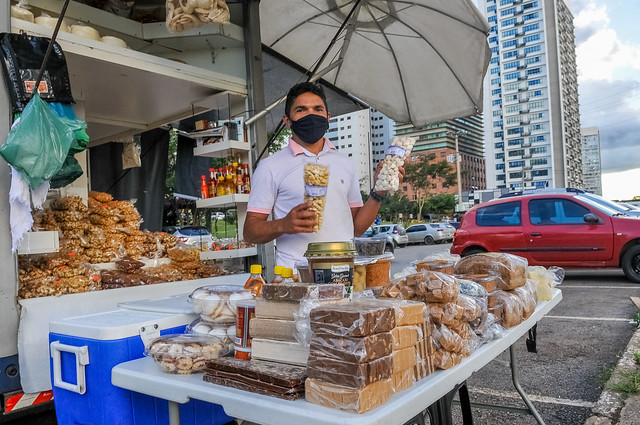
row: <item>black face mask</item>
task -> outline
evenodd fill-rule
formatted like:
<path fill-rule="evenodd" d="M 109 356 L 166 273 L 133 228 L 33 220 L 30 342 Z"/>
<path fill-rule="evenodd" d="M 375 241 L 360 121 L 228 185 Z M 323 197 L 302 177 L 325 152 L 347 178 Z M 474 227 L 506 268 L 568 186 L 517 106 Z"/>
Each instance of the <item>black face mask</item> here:
<path fill-rule="evenodd" d="M 291 130 L 304 142 L 308 144 L 314 144 L 322 138 L 328 129 L 329 125 L 328 119 L 322 115 L 309 114 L 295 121 L 291 121 Z"/>

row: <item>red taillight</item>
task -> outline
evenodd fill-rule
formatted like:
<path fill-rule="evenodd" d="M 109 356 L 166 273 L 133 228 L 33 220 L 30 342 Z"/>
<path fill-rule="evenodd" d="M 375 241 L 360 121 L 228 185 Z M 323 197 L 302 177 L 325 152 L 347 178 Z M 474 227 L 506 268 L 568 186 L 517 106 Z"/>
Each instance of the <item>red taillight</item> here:
<path fill-rule="evenodd" d="M 444 230 L 442 229 L 437 229 L 438 232 L 442 232 Z"/>
<path fill-rule="evenodd" d="M 398 234 L 398 230 L 394 230 L 393 233 L 394 234 Z"/>
<path fill-rule="evenodd" d="M 179 237 L 179 240 L 182 242 L 187 242 L 189 239 L 186 237 Z"/>

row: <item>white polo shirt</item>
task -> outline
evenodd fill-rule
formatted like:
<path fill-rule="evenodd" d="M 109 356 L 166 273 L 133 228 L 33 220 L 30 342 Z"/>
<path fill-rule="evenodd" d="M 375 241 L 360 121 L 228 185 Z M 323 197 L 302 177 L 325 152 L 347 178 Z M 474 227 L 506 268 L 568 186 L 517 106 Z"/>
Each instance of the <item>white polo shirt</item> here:
<path fill-rule="evenodd" d="M 312 162 L 329 167 L 329 179 L 322 228 L 316 233 L 285 234 L 276 239 L 276 264 L 292 268 L 295 262 L 304 259 L 303 255 L 309 242 L 323 242 L 346 241 L 353 238 L 354 232 L 351 208 L 359 207 L 363 205 L 359 187 L 358 173 L 351 159 L 337 151 L 334 145 L 325 137 L 323 150 L 317 155 L 310 152 L 290 138 L 288 147 L 260 161 L 253 176 L 247 211 L 264 214 L 273 214 L 273 219 L 280 219 L 286 216 L 292 208 L 304 202 L 304 164 Z"/>

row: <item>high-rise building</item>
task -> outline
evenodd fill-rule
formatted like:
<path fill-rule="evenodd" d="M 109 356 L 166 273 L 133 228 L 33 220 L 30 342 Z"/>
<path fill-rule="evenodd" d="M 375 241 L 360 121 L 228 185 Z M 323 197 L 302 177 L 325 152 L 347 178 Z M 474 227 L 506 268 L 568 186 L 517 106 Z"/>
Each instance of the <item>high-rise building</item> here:
<path fill-rule="evenodd" d="M 581 129 L 582 155 L 582 165 L 584 190 L 602 195 L 601 168 L 600 141 L 599 127 L 587 127 Z"/>
<path fill-rule="evenodd" d="M 372 158 L 372 147 L 370 141 L 370 113 L 369 109 L 362 110 L 330 118 L 329 127 L 326 136 L 336 147 L 340 151 L 353 159 L 354 165 L 359 171 L 359 178 L 361 191 L 368 193 L 371 188 L 373 175 L 371 166 Z"/>
<path fill-rule="evenodd" d="M 370 110 L 370 121 L 371 123 L 370 130 L 372 150 L 372 172 L 374 172 L 379 163 L 385 158 L 385 151 L 390 145 L 395 135 L 395 122 L 380 112 L 372 108 Z"/>
<path fill-rule="evenodd" d="M 581 152 L 577 78 L 573 18 L 568 6 L 568 0 L 480 0 L 480 7 L 491 25 L 489 39 L 492 56 L 484 85 L 484 113 L 486 133 L 487 182 L 488 188 L 504 188 L 518 190 L 541 187 L 582 187 L 582 157 Z"/>
<path fill-rule="evenodd" d="M 412 158 L 422 155 L 435 154 L 434 161 L 448 160 L 455 171 L 456 135 L 458 140 L 458 151 L 460 155 L 461 179 L 461 191 L 469 191 L 486 188 L 486 176 L 483 143 L 483 123 L 481 115 L 467 117 L 444 121 L 420 127 L 415 127 L 410 124 L 396 124 L 396 134 L 409 136 L 417 139 L 412 152 Z M 458 194 L 458 189 L 457 185 L 447 187 L 443 186 L 442 181 L 433 182 L 429 192 L 435 194 L 445 193 Z M 401 188 L 411 200 L 415 200 L 416 196 L 409 184 L 402 183 Z"/>

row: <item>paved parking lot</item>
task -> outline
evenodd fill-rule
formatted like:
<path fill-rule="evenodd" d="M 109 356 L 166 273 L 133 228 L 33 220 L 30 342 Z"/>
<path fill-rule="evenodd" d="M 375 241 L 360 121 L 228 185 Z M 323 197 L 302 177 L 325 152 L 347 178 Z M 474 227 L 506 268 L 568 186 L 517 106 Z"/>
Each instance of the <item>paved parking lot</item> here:
<path fill-rule="evenodd" d="M 524 336 L 516 345 L 517 358 L 521 373 L 520 381 L 547 425 L 583 425 L 602 392 L 603 378 L 607 371 L 613 369 L 636 328 L 630 321 L 637 309 L 630 299 L 631 296 L 640 296 L 640 285 L 628 283 L 621 271 L 590 270 L 586 271 L 569 271 L 562 285 L 563 299 L 538 325 L 537 342 L 538 353 L 527 353 Z M 497 403 L 520 407 L 524 406 L 511 382 L 508 364 L 509 357 L 507 352 L 474 375 L 468 382 L 472 402 Z M 474 423 L 479 425 L 510 424 L 537 424 L 532 416 L 481 409 L 473 409 Z M 416 246 L 396 250 L 393 268 L 394 272 L 400 271 L 411 260 L 424 257 L 432 253 L 446 250 L 450 245 Z M 457 415 L 453 424 L 462 423 L 461 416 Z"/>

